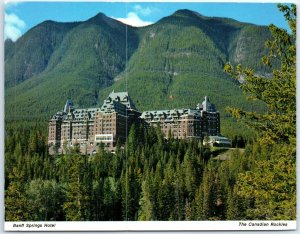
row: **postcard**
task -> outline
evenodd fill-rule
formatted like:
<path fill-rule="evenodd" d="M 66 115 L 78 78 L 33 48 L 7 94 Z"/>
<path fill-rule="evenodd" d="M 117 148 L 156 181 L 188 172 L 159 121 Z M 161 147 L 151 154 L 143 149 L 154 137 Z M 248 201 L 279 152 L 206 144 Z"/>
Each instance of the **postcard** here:
<path fill-rule="evenodd" d="M 5 4 L 4 37 L 5 140 L 4 151 L 5 231 L 167 231 L 256 230 L 296 230 L 296 5 L 291 3 L 230 2 L 112 1 L 73 2 L 63 1 L 10 1 Z"/>

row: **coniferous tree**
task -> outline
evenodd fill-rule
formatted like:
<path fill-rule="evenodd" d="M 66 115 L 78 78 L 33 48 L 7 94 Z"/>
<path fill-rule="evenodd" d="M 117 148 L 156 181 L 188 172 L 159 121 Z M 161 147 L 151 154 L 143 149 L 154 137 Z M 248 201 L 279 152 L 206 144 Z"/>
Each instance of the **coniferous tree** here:
<path fill-rule="evenodd" d="M 66 220 L 75 221 L 79 221 L 88 220 L 90 213 L 89 199 L 90 199 L 88 188 L 84 182 L 84 172 L 86 160 L 82 157 L 87 157 L 85 156 L 77 155 L 73 155 L 69 158 L 70 162 L 70 166 L 67 171 L 68 175 L 68 182 L 66 186 L 66 200 L 63 206 L 64 210 L 66 214 Z"/>
<path fill-rule="evenodd" d="M 205 220 L 204 213 L 204 199 L 203 188 L 202 184 L 201 184 L 196 191 L 194 203 L 194 213 L 193 215 L 195 220 Z"/>
<path fill-rule="evenodd" d="M 245 81 L 240 86 L 244 92 L 248 94 L 250 98 L 263 101 L 267 106 L 267 112 L 262 114 L 255 112 L 248 112 L 238 108 L 228 108 L 229 112 L 235 117 L 239 119 L 243 119 L 249 126 L 257 130 L 260 134 L 260 141 L 267 143 L 279 143 L 279 142 L 295 144 L 296 136 L 296 5 L 291 5 L 291 7 L 284 5 L 279 5 L 279 9 L 284 13 L 285 17 L 289 24 L 292 33 L 290 33 L 273 25 L 270 26 L 271 33 L 273 38 L 266 43 L 270 53 L 263 58 L 265 65 L 273 68 L 272 79 L 266 79 L 266 77 L 258 76 L 253 69 L 243 68 L 240 64 L 235 68 L 229 64 L 225 66 L 224 70 L 229 73 L 237 80 L 241 75 L 245 77 Z M 276 68 L 276 64 L 279 64 L 279 68 Z"/>
<path fill-rule="evenodd" d="M 203 220 L 207 220 L 214 216 L 215 207 L 214 204 L 214 197 L 215 195 L 213 189 L 214 177 L 212 169 L 210 164 L 208 164 L 203 176 L 203 180 L 202 185 L 203 183 Z"/>
<path fill-rule="evenodd" d="M 257 76 L 253 70 L 249 69 L 243 69 L 240 64 L 235 70 L 231 65 L 225 65 L 225 70 L 230 73 L 237 79 L 240 74 L 245 75 L 245 82 L 240 86 L 250 97 L 263 101 L 267 106 L 267 112 L 263 113 L 249 112 L 236 108 L 229 109 L 233 116 L 245 120 L 249 126 L 259 131 L 259 136 L 258 141 L 268 145 L 262 147 L 258 144 L 260 151 L 255 155 L 253 150 L 252 158 L 255 159 L 247 166 L 252 169 L 238 175 L 236 187 L 237 191 L 237 195 L 243 198 L 252 200 L 251 204 L 246 207 L 246 214 L 248 219 L 295 219 L 296 207 L 295 199 L 296 183 L 295 164 L 296 150 L 296 5 L 279 5 L 279 9 L 283 12 L 292 32 L 290 33 L 271 24 L 270 28 L 273 38 L 266 43 L 270 53 L 263 58 L 265 64 L 273 68 L 272 79 Z"/>
<path fill-rule="evenodd" d="M 142 185 L 142 189 L 141 196 L 139 204 L 140 206 L 139 211 L 138 220 L 145 221 L 150 221 L 154 219 L 153 206 L 152 200 L 151 197 L 151 192 L 149 184 L 148 179 L 147 179 L 143 181 Z"/>
<path fill-rule="evenodd" d="M 51 180 L 44 180 L 38 179 L 36 180 L 31 180 L 27 190 L 26 189 L 26 194 L 28 198 L 28 206 L 32 208 L 33 212 L 32 216 L 32 220 L 41 221 L 49 221 L 47 220 L 56 221 L 62 221 L 64 217 L 62 206 L 64 202 L 64 193 L 61 185 L 56 182 L 57 181 Z"/>
<path fill-rule="evenodd" d="M 15 166 L 9 176 L 10 182 L 10 183 L 6 192 L 5 193 L 5 219 L 8 221 L 27 221 L 32 220 L 31 214 L 32 210 L 32 207 L 28 206 L 28 199 L 25 192 L 25 183 L 26 181 L 24 177 L 24 172 L 20 171 L 19 171 Z"/>
<path fill-rule="evenodd" d="M 239 213 L 237 204 L 235 194 L 230 190 L 229 189 L 227 196 L 227 200 L 226 205 L 227 203 L 226 210 L 226 219 L 229 220 L 240 220 L 240 217 L 238 213 Z"/>

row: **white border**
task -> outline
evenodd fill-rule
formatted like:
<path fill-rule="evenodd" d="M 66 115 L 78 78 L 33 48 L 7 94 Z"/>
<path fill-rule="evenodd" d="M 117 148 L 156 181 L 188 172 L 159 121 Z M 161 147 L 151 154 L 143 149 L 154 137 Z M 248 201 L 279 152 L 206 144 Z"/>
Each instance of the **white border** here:
<path fill-rule="evenodd" d="M 72 222 L 68 221 L 58 222 L 5 222 L 5 231 L 75 231 L 100 231 L 138 231 L 142 230 L 147 231 L 195 231 L 199 230 L 210 231 L 214 230 L 218 231 L 222 230 L 231 230 L 235 231 L 240 230 L 250 230 L 254 231 L 257 230 L 261 231 L 280 230 L 296 230 L 296 221 L 257 221 L 126 221 L 94 221 Z"/>
<path fill-rule="evenodd" d="M 62 231 L 127 231 L 174 231 L 210 231 L 209 233 L 215 233 L 217 231 L 222 231 L 235 230 L 235 233 L 242 233 L 238 231 L 246 230 L 257 231 L 279 230 L 277 234 L 282 233 L 280 230 L 295 230 L 297 227 L 296 221 L 180 221 L 153 221 L 143 222 L 139 221 L 101 222 L 103 221 L 91 222 L 87 221 L 83 222 L 69 222 L 65 221 L 61 222 L 4 222 L 4 193 L 3 186 L 0 190 L 0 224 L 1 222 L 0 234 L 3 230 L 12 232 L 19 231 L 33 231 L 37 232 L 44 231 L 51 231 L 55 232 Z M 0 58 L 0 137 L 0 155 L 1 159 L 0 164 L 0 171 L 2 172 L 0 176 L 2 187 L 4 184 L 4 60 L 3 56 L 4 48 L 3 31 L 4 27 L 4 4 L 12 2 L 85 2 L 84 0 L 5 0 L 0 0 Z M 202 1 L 198 0 L 189 0 L 185 1 L 181 0 L 88 0 L 87 2 L 173 2 L 225 2 L 232 3 L 236 2 L 245 3 L 298 3 L 298 0 L 248 0 L 244 1 L 230 0 L 206 0 Z M 249 226 L 250 222 L 269 223 L 268 226 Z M 283 226 L 271 226 L 269 225 L 273 222 L 287 223 L 287 227 Z M 300 110 L 300 96 L 297 94 L 297 110 Z M 300 213 L 299 206 L 299 200 L 297 199 L 297 215 L 298 218 Z M 24 228 L 13 227 L 14 224 L 24 224 Z M 297 59 L 297 77 L 299 77 L 299 62 Z M 299 41 L 299 19 L 298 21 L 297 37 Z M 297 162 L 297 175 L 299 175 L 299 159 Z M 300 120 L 300 116 L 297 112 L 297 127 Z M 26 228 L 26 224 L 32 224 L 36 226 Z M 297 156 L 300 149 L 299 143 L 297 146 Z M 297 91 L 300 87 L 300 83 L 297 81 Z M 240 226 L 240 222 L 246 223 L 246 226 Z M 39 229 L 36 224 L 43 225 Z M 45 226 L 53 223 L 54 227 L 49 226 Z M 297 49 L 299 52 L 299 43 L 297 43 Z M 288 233 L 298 233 L 295 231 L 291 231 Z M 297 189 L 299 189 L 299 184 L 297 181 Z M 300 196 L 298 192 L 297 198 Z"/>

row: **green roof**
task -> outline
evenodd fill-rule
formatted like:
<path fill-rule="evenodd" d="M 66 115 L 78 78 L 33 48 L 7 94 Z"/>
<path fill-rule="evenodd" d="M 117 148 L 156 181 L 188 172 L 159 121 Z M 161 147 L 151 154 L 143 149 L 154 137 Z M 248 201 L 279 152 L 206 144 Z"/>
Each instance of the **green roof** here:
<path fill-rule="evenodd" d="M 102 104 L 101 110 L 106 111 L 110 106 L 114 105 L 113 101 L 118 102 L 124 105 L 129 109 L 133 109 L 136 110 L 136 108 L 132 100 L 128 94 L 128 92 L 114 92 L 114 91 L 109 94 L 109 95 L 104 101 L 103 106 Z"/>
<path fill-rule="evenodd" d="M 161 110 L 145 111 L 142 113 L 141 118 L 145 119 L 151 117 L 151 119 L 160 118 L 158 117 L 165 116 L 163 117 L 167 120 L 173 120 L 174 117 L 180 117 L 184 115 L 192 115 L 199 116 L 200 118 L 200 113 L 198 110 L 190 109 L 172 109 L 170 110 Z"/>

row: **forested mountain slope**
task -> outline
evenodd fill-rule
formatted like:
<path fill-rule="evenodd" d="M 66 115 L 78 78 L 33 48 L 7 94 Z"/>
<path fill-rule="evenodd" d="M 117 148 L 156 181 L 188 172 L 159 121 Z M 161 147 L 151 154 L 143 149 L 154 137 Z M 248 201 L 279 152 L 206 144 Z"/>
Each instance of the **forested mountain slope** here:
<path fill-rule="evenodd" d="M 231 122 L 225 118 L 225 107 L 233 105 L 253 109 L 262 109 L 258 103 L 249 103 L 242 95 L 237 83 L 231 80 L 223 71 L 224 64 L 229 61 L 233 64 L 242 63 L 255 69 L 267 76 L 269 72 L 258 62 L 265 52 L 264 43 L 270 36 L 269 30 L 265 27 L 248 24 L 225 18 L 206 17 L 190 10 L 180 10 L 169 16 L 164 18 L 152 25 L 141 28 L 132 27 L 110 18 L 101 13 L 86 21 L 70 23 L 61 23 L 50 21 L 45 21 L 30 30 L 15 42 L 5 41 L 5 58 L 6 116 L 7 120 L 26 119 L 46 119 L 62 107 L 67 97 L 71 97 L 78 107 L 88 107 L 101 105 L 102 100 L 113 90 L 122 91 L 127 89 L 139 110 L 166 108 L 194 107 L 204 96 L 208 96 L 221 112 L 225 124 Z M 126 56 L 126 42 L 127 44 L 127 59 Z"/>
<path fill-rule="evenodd" d="M 76 25 L 66 32 L 56 48 L 48 57 L 47 63 L 43 69 L 36 68 L 37 72 L 30 77 L 26 77 L 22 82 L 22 74 L 12 72 L 6 68 L 6 111 L 9 118 L 13 118 L 21 113 L 23 118 L 31 118 L 32 114 L 36 117 L 47 117 L 62 106 L 68 96 L 72 96 L 76 104 L 80 106 L 90 106 L 97 105 L 98 96 L 98 92 L 104 87 L 110 86 L 113 82 L 113 78 L 124 69 L 126 58 L 126 39 L 126 29 L 125 25 L 115 20 L 108 18 L 102 14 L 98 15 L 84 22 L 76 23 Z M 36 44 L 37 37 L 48 38 L 50 34 L 42 32 L 47 21 L 35 27 L 34 31 L 32 30 L 27 33 L 13 45 L 10 45 L 11 50 L 6 52 L 7 56 L 5 58 L 6 67 L 15 66 L 17 72 L 22 66 L 29 67 L 29 66 L 36 67 L 35 62 L 28 59 L 33 53 L 35 59 L 43 57 L 43 52 L 50 47 L 46 43 Z M 136 47 L 137 43 L 137 39 L 134 28 L 129 28 L 128 51 L 129 56 Z M 23 37 L 31 37 L 29 45 L 23 43 Z M 24 53 L 20 54 L 16 48 L 23 47 Z M 16 81 L 14 86 L 10 86 L 11 80 Z M 15 109 L 18 109 L 18 113 L 15 113 Z M 14 79 L 10 78 L 14 75 Z"/>
<path fill-rule="evenodd" d="M 217 18 L 209 18 L 187 10 L 181 10 L 153 25 L 143 28 L 139 30 L 140 40 L 139 47 L 128 62 L 128 69 L 117 76 L 116 81 L 112 87 L 116 90 L 124 90 L 127 82 L 129 92 L 137 102 L 137 106 L 141 109 L 166 108 L 193 107 L 207 94 L 222 112 L 227 105 L 249 105 L 242 96 L 237 84 L 232 81 L 223 71 L 224 64 L 228 61 L 234 64 L 241 63 L 256 68 L 261 68 L 261 73 L 267 73 L 263 69 L 261 64 L 255 64 L 265 51 L 263 43 L 270 35 L 267 28 L 237 22 L 229 19 Z M 108 87 L 103 93 L 102 98 L 106 97 L 112 88 Z M 127 74 L 127 80 L 123 79 Z"/>

